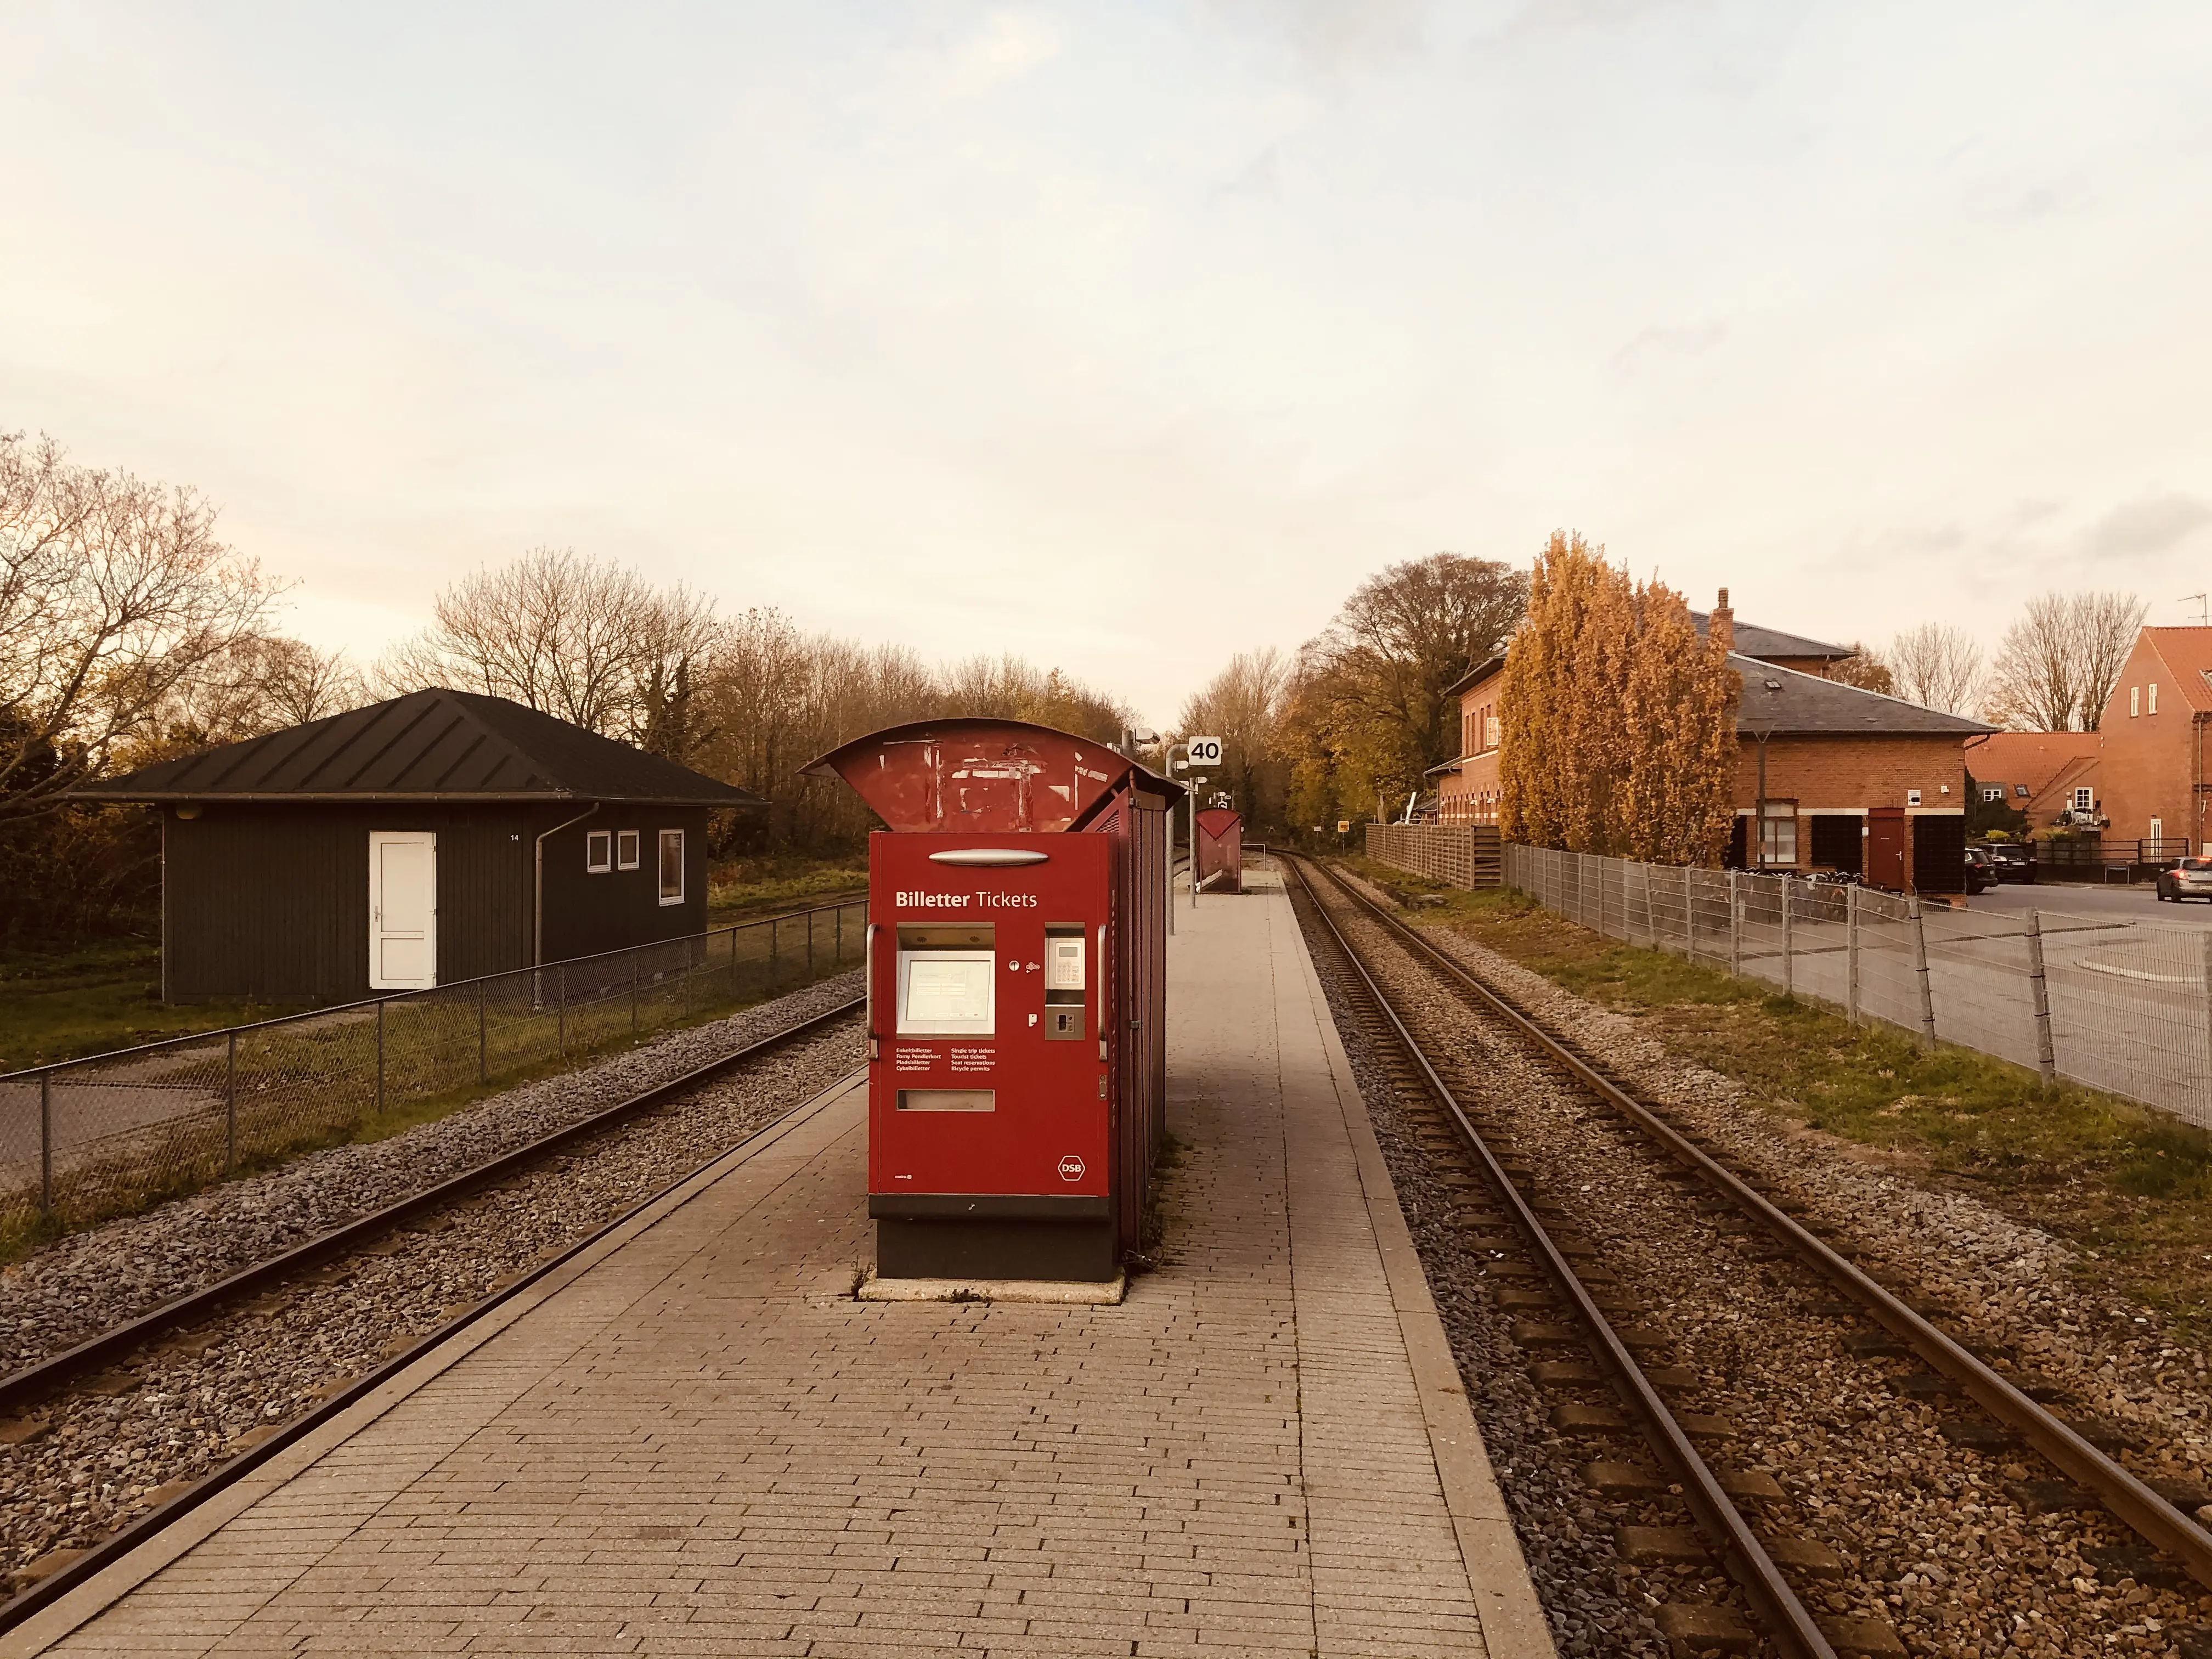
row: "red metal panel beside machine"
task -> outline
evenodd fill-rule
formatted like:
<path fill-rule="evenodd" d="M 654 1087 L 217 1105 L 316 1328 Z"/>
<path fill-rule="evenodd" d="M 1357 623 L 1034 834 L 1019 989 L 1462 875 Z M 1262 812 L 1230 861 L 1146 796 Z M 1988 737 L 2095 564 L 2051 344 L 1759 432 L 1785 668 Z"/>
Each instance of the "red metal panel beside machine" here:
<path fill-rule="evenodd" d="M 1200 811 L 1196 816 L 1196 870 L 1201 890 L 1242 893 L 1242 814 L 1223 808 Z"/>
<path fill-rule="evenodd" d="M 1016 721 L 949 719 L 892 728 L 845 745 L 806 769 L 848 781 L 890 827 L 871 836 L 868 946 L 871 1211 L 878 1224 L 878 1271 L 883 1276 L 1109 1280 L 1139 1242 L 1149 1174 L 1164 1125 L 1165 811 L 1181 790 L 1109 749 L 1065 732 Z"/>

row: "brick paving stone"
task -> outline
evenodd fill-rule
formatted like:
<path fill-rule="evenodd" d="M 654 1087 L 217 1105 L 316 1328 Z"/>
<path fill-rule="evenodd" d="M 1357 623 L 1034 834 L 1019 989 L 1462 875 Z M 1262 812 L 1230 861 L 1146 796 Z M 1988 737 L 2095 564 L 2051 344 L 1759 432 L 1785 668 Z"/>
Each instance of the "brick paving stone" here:
<path fill-rule="evenodd" d="M 1118 1308 L 861 1303 L 832 1293 L 869 1255 L 862 1096 L 836 1093 L 766 1144 L 726 1159 L 690 1199 L 534 1290 L 498 1329 L 459 1340 L 386 1399 L 295 1449 L 251 1502 L 106 1607 L 83 1590 L 19 1633 L 5 1653 L 546 1652 L 892 1656 L 1483 1654 L 1486 1584 L 1469 1581 L 1464 1522 L 1497 1494 L 1446 1488 L 1409 1344 L 1438 1341 L 1432 1310 L 1385 1265 L 1396 1209 L 1359 1155 L 1366 1129 L 1286 899 L 1273 889 L 1184 910 L 1172 960 L 1170 1122 L 1185 1151 L 1165 1183 L 1164 1259 Z"/>

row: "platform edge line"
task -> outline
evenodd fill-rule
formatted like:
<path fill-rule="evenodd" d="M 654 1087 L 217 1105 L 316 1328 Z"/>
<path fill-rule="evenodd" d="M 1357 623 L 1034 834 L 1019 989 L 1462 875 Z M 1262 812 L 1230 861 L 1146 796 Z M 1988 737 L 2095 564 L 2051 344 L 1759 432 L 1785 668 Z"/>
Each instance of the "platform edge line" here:
<path fill-rule="evenodd" d="M 1435 1463 L 1491 1659 L 1558 1659 L 1556 1644 L 1468 1399 L 1383 1155 L 1286 887 L 1281 891 L 1332 1077 L 1346 1120 L 1375 1237 L 1409 1358 Z"/>
<path fill-rule="evenodd" d="M 850 1091 L 866 1084 L 863 1066 L 844 1075 L 737 1146 L 536 1285 L 464 1328 L 372 1394 L 184 1517 L 176 1524 L 0 1638 L 0 1659 L 34 1659 L 83 1627 L 259 1502 L 266 1498 L 574 1283 L 595 1266 L 810 1122 Z"/>

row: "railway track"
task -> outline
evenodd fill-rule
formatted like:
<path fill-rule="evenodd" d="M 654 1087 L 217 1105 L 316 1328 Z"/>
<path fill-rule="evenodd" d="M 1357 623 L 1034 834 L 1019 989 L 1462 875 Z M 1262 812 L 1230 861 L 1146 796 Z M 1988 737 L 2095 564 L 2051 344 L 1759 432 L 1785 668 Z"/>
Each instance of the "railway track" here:
<path fill-rule="evenodd" d="M 342 1284 L 359 1263 L 383 1261 L 417 1241 L 456 1225 L 453 1218 L 497 1207 L 501 1194 L 557 1170 L 578 1152 L 655 1110 L 696 1097 L 738 1073 L 830 1036 L 861 1011 L 865 999 L 853 997 L 810 1015 L 721 1056 L 324 1233 L 300 1245 L 0 1378 L 0 1417 L 10 1424 L 9 1446 L 29 1441 L 51 1421 L 121 1391 L 135 1363 L 150 1370 L 181 1354 L 196 1359 L 228 1344 L 250 1346 L 288 1290 Z M 43 1576 L 0 1607 L 0 1632 L 12 1628 L 228 1486 L 681 1185 L 729 1149 L 715 1144 L 671 1167 L 664 1154 L 643 1196 L 625 1195 L 616 1212 L 578 1236 L 573 1227 L 592 1210 L 584 1198 L 559 1231 L 562 1241 L 464 1305 L 449 1309 L 433 1328 L 386 1345 L 377 1364 L 318 1389 L 313 1408 L 248 1433 L 233 1455 L 201 1477 L 165 1488 L 160 1502 L 112 1534 Z M 797 1097 L 745 1127 L 744 1135 L 758 1133 L 814 1091 L 802 1085 Z"/>
<path fill-rule="evenodd" d="M 2212 1538 L 2188 1514 L 1803 1224 L 1788 1201 L 1771 1200 L 1455 958 L 1331 872 L 1297 860 L 1310 933 L 1323 943 L 1324 969 L 1389 1079 L 1422 1154 L 1445 1165 L 1455 1226 L 1503 1310 L 1528 1314 L 1510 1327 L 1515 1346 L 1538 1358 L 1528 1368 L 1561 1436 L 1640 1437 L 1661 1464 L 1659 1480 L 1602 1458 L 1587 1472 L 1601 1495 L 1631 1504 L 1637 1521 L 1619 1529 L 1616 1547 L 1626 1561 L 1673 1564 L 1671 1594 L 1652 1615 L 1677 1651 L 1762 1650 L 1796 1656 L 1941 1650 L 1910 1618 L 1902 1635 L 1888 1614 L 1918 1600 L 1860 1578 L 1845 1558 L 1809 1535 L 1771 1471 L 1727 1466 L 1744 1437 L 1710 1405 L 1739 1389 L 1644 1316 L 1691 1305 L 1701 1293 L 1638 1272 L 1630 1296 L 1608 1263 L 1621 1253 L 1621 1230 L 1602 1218 L 1583 1225 L 1575 1193 L 1564 1192 L 1499 1073 L 1508 1048 L 1589 1104 L 1608 1133 L 1605 1162 L 1632 1171 L 1580 1188 L 1608 1187 L 1617 1217 L 1623 1187 L 1642 1183 L 1653 1231 L 1693 1224 L 1711 1232 L 1745 1291 L 1767 1283 L 1826 1329 L 1844 1324 L 1841 1376 L 1932 1429 L 1930 1463 L 1948 1460 L 1964 1498 L 2005 1491 L 2042 1498 L 2054 1511 L 2093 1503 L 2140 1538 L 2124 1593 L 2098 1601 L 2100 1583 L 2068 1592 L 2087 1611 L 2113 1603 L 2109 1641 L 2164 1645 L 2165 1627 L 2136 1611 L 2160 1583 L 2169 1615 L 2212 1580 Z M 2034 1455 L 2062 1480 L 2003 1481 L 1996 1464 Z M 1972 1651 L 1971 1617 L 1960 1620 L 1958 1651 Z M 2098 1555 L 2088 1519 L 2080 1556 Z M 1969 1401 L 1987 1417 L 1960 1416 Z"/>

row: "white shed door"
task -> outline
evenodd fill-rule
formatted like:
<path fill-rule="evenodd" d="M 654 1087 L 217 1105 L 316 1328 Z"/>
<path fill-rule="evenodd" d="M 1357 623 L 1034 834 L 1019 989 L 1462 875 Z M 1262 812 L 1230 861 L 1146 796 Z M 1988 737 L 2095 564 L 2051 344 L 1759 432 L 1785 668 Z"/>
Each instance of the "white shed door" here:
<path fill-rule="evenodd" d="M 436 836 L 433 832 L 369 832 L 370 891 L 369 983 L 374 990 L 431 988 L 436 981 Z"/>

